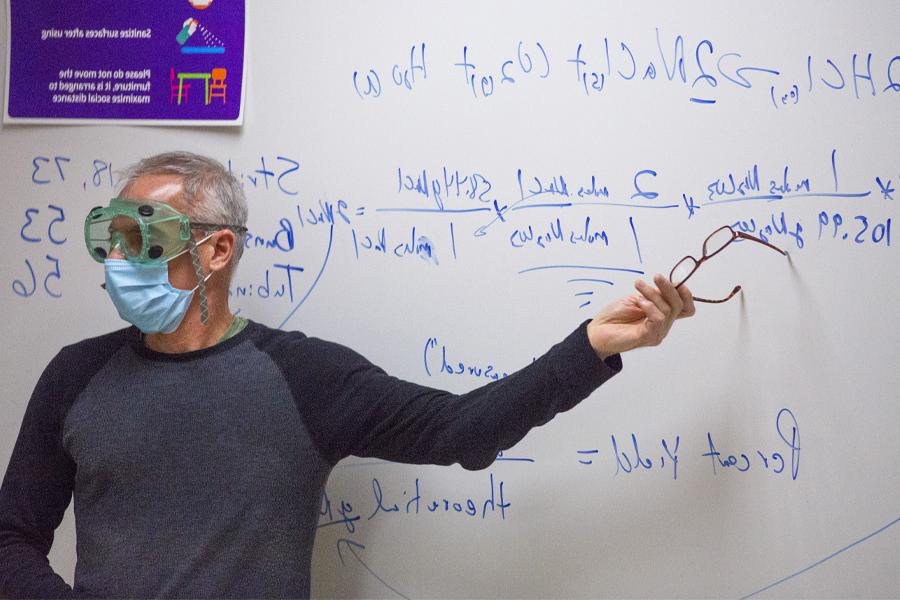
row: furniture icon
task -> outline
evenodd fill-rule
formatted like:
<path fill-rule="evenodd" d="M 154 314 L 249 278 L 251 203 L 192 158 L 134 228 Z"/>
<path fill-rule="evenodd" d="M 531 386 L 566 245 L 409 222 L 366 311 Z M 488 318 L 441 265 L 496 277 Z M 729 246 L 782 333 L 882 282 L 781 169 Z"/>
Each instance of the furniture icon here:
<path fill-rule="evenodd" d="M 200 79 L 204 80 L 205 86 L 205 90 L 204 94 L 205 104 L 209 104 L 209 81 L 211 77 L 211 73 L 197 73 L 181 72 L 176 75 L 179 81 L 178 85 L 177 104 L 181 104 L 183 94 L 182 94 L 184 86 L 189 88 L 190 84 L 184 85 L 184 79 Z"/>
<path fill-rule="evenodd" d="M 226 83 L 225 85 L 226 72 L 226 68 L 214 68 L 211 72 L 211 76 L 212 82 L 209 86 L 206 104 L 207 102 L 208 105 L 213 97 L 221 97 L 224 105 L 226 101 Z"/>
<path fill-rule="evenodd" d="M 170 103 L 172 103 L 177 97 L 179 105 L 181 103 L 182 91 L 184 95 L 186 101 L 187 99 L 187 92 L 190 87 L 190 83 L 182 86 L 182 81 L 180 77 L 177 85 L 175 82 L 175 73 L 174 68 L 170 68 Z"/>
<path fill-rule="evenodd" d="M 186 90 L 190 87 L 190 83 L 185 84 L 184 79 L 202 79 L 204 82 L 204 104 L 209 105 L 213 97 L 221 97 L 224 105 L 226 102 L 226 86 L 225 81 L 227 72 L 225 68 L 213 68 L 211 72 L 206 73 L 200 72 L 180 72 L 176 74 L 173 68 L 170 72 L 170 82 L 171 90 L 170 103 L 172 98 L 177 97 L 177 104 L 182 104 L 182 97 L 186 102 L 187 98 Z M 177 86 L 173 83 L 176 76 L 178 80 Z"/>

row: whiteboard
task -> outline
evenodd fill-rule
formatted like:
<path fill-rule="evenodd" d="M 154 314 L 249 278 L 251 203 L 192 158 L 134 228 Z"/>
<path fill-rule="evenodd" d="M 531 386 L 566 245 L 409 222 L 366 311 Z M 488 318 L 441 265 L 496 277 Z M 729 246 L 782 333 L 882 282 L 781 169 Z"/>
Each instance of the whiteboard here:
<path fill-rule="evenodd" d="M 630 292 L 634 279 L 667 272 L 684 255 L 699 256 L 705 235 L 727 223 L 789 250 L 790 260 L 753 243 L 737 243 L 703 266 L 691 282 L 695 294 L 723 294 L 739 283 L 744 292 L 724 305 L 699 306 L 696 317 L 678 323 L 662 346 L 625 354 L 624 370 L 576 408 L 533 432 L 484 471 L 402 465 L 351 458 L 337 465 L 328 484 L 313 564 L 313 595 L 327 597 L 896 597 L 900 594 L 897 364 L 900 170 L 900 47 L 896 33 L 900 9 L 894 2 L 696 3 L 544 2 L 338 3 L 269 1 L 248 3 L 248 68 L 245 125 L 240 129 L 4 126 L 0 132 L 0 181 L 6 213 L 2 223 L 4 386 L 0 463 L 7 465 L 31 389 L 60 346 L 122 326 L 99 285 L 103 276 L 80 242 L 83 214 L 113 194 L 110 172 L 153 153 L 179 148 L 208 154 L 226 163 L 243 183 L 250 203 L 250 243 L 233 282 L 231 308 L 252 319 L 347 344 L 396 376 L 461 393 L 526 365 L 608 302 Z M 70 583 L 76 561 L 71 511 L 57 533 L 50 562 Z"/>

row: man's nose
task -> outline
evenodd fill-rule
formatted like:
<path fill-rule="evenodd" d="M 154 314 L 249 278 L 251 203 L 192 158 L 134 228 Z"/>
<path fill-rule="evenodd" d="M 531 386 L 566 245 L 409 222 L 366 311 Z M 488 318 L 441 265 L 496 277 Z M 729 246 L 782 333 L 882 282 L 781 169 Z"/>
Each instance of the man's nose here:
<path fill-rule="evenodd" d="M 120 249 L 119 244 L 115 244 L 111 248 L 107 257 L 107 259 L 125 259 L 125 255 Z"/>

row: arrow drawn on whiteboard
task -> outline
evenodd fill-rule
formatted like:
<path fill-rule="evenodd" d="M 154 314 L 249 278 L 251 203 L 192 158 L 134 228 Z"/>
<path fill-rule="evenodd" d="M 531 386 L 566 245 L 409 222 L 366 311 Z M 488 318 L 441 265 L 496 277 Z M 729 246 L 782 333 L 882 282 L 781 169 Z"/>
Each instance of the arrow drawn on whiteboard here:
<path fill-rule="evenodd" d="M 291 310 L 278 327 L 278 329 L 282 329 L 295 313 L 304 303 L 316 287 L 328 263 L 333 241 L 334 223 L 331 223 L 329 231 L 329 236 L 327 248 L 323 263 L 312 284 L 305 294 L 300 300 Z"/>
<path fill-rule="evenodd" d="M 346 565 L 341 549 L 343 543 L 352 555 L 367 571 L 381 583 L 390 590 L 406 600 L 410 600 L 410 598 L 390 585 L 375 573 L 360 557 L 355 549 L 364 550 L 365 546 L 346 538 L 342 538 L 337 541 L 337 549 L 339 557 L 343 565 Z"/>

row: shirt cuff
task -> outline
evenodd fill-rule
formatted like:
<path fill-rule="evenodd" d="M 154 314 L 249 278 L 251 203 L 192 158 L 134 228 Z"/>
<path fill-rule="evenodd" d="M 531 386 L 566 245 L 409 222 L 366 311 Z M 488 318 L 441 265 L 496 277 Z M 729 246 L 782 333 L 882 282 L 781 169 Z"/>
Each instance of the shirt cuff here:
<path fill-rule="evenodd" d="M 576 396 L 584 398 L 606 381 L 619 372 L 623 367 L 621 355 L 617 353 L 609 356 L 605 360 L 601 360 L 590 344 L 587 334 L 587 325 L 590 321 L 586 320 L 577 327 L 573 332 L 557 345 L 554 360 L 554 367 L 561 381 L 568 385 Z"/>

